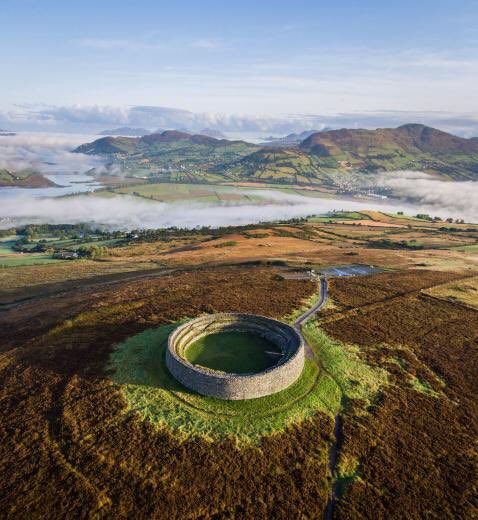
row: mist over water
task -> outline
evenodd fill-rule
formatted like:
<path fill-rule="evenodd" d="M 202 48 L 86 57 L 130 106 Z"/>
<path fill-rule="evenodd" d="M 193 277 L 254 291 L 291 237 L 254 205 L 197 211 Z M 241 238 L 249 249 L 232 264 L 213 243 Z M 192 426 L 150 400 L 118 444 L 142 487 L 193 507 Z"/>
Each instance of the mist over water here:
<path fill-rule="evenodd" d="M 26 133 L 22 133 L 12 136 L 0 136 L 0 169 L 15 171 L 30 169 L 44 173 L 81 173 L 104 165 L 105 160 L 99 157 L 76 153 L 71 151 L 81 144 L 99 138 L 95 136 L 79 134 Z"/>
<path fill-rule="evenodd" d="M 180 202 L 166 203 L 144 200 L 130 196 L 119 196 L 111 198 L 78 196 L 63 198 L 35 198 L 27 196 L 19 196 L 12 199 L 0 199 L 0 218 L 5 217 L 10 220 L 0 223 L 3 228 L 26 223 L 75 223 L 86 222 L 105 225 L 112 229 L 123 229 L 128 230 L 142 228 L 176 227 L 191 228 L 199 226 L 208 226 L 215 227 L 233 225 L 241 225 L 287 219 L 325 213 L 335 210 L 357 211 L 371 209 L 387 212 L 404 211 L 409 214 L 427 213 L 445 218 L 451 216 L 471 221 L 471 216 L 452 212 L 452 208 L 440 209 L 433 205 L 422 204 L 414 205 L 389 201 L 367 201 L 332 199 L 287 194 L 272 190 L 259 190 L 255 189 L 242 191 L 262 199 L 256 202 L 240 203 L 227 202 L 209 203 Z"/>
<path fill-rule="evenodd" d="M 442 181 L 422 172 L 414 171 L 398 171 L 380 174 L 375 183 L 392 189 L 395 196 L 403 198 L 416 204 L 431 207 L 435 214 L 442 216 L 447 212 L 449 217 L 462 218 L 471 222 L 478 222 L 478 182 L 472 181 L 453 182 L 449 181 Z"/>

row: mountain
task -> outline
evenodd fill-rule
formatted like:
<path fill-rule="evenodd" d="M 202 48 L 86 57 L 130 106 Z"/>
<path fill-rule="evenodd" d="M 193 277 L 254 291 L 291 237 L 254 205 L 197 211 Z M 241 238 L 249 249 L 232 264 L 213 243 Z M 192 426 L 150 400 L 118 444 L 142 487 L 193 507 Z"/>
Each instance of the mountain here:
<path fill-rule="evenodd" d="M 109 136 L 141 136 L 149 134 L 150 132 L 149 130 L 142 128 L 121 127 L 116 129 L 106 130 L 98 133 L 98 135 Z"/>
<path fill-rule="evenodd" d="M 408 124 L 400 127 L 372 130 L 348 129 L 314 132 L 296 146 L 259 146 L 241 141 L 234 141 L 178 131 L 166 131 L 138 137 L 106 137 L 81 146 L 74 151 L 106 156 L 134 175 L 173 180 L 206 180 L 214 182 L 224 180 L 250 180 L 287 183 L 335 184 L 342 179 L 347 179 L 352 173 L 360 175 L 382 171 L 405 170 L 424 171 L 443 179 L 464 180 L 478 180 L 478 138 L 464 139 L 433 128 L 417 124 Z"/>
<path fill-rule="evenodd" d="M 266 146 L 275 146 L 279 147 L 284 146 L 295 146 L 300 144 L 304 140 L 310 136 L 320 131 L 316 130 L 308 130 L 300 133 L 291 133 L 286 136 L 277 138 L 270 136 L 266 138 L 264 142 L 259 144 Z"/>
<path fill-rule="evenodd" d="M 375 130 L 353 129 L 334 130 L 312 134 L 300 144 L 299 149 L 304 152 L 320 158 L 341 171 L 349 169 L 368 172 L 397 170 L 402 169 L 419 170 L 458 180 L 473 179 L 478 178 L 478 140 L 461 138 L 421 124 L 407 124 L 394 129 L 379 129 Z"/>
<path fill-rule="evenodd" d="M 232 141 L 224 139 L 218 139 L 204 135 L 170 130 L 138 137 L 105 137 L 78 147 L 74 152 L 105 156 L 117 163 L 127 172 L 136 175 L 151 177 L 161 176 L 162 178 L 176 180 L 193 180 L 198 175 L 206 175 L 203 180 L 216 179 L 216 170 L 220 170 L 219 176 L 224 177 L 224 166 L 235 162 L 257 149 L 255 145 L 241 141 Z"/>
<path fill-rule="evenodd" d="M 355 129 L 351 130 L 346 129 L 315 133 L 311 135 L 301 143 L 301 149 L 312 151 L 318 146 L 319 150 L 324 146 L 329 149 L 338 148 L 343 151 L 356 152 L 362 149 L 367 154 L 375 148 L 388 147 L 414 152 L 459 154 L 460 153 L 478 153 L 478 140 L 458 137 L 436 129 L 419 124 L 407 124 L 394 129 L 389 128 L 373 130 Z"/>
<path fill-rule="evenodd" d="M 216 138 L 217 139 L 225 139 L 228 137 L 220 131 L 209 128 L 205 128 L 199 131 L 200 132 L 195 132 L 187 128 L 181 127 L 183 128 L 177 128 L 175 131 L 191 135 L 203 135 Z M 158 129 L 153 133 L 159 134 L 165 131 L 162 129 Z"/>

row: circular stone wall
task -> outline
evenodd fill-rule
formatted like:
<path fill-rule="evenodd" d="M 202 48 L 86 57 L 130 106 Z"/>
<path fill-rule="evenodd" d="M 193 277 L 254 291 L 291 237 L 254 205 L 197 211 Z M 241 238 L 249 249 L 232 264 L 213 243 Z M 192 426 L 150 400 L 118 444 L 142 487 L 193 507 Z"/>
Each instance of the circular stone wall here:
<path fill-rule="evenodd" d="M 291 326 L 276 320 L 256 315 L 232 313 L 223 313 L 205 316 L 190 321 L 174 330 L 169 336 L 166 354 L 166 365 L 173 376 L 186 387 L 203 395 L 232 400 L 256 398 L 272 394 L 289 387 L 300 375 L 304 365 L 304 344 L 301 335 Z M 224 331 L 233 331 L 250 332 L 261 336 L 278 346 L 282 353 L 274 365 L 261 372 L 243 374 L 227 373 L 193 365 L 184 357 L 188 346 L 203 336 Z"/>

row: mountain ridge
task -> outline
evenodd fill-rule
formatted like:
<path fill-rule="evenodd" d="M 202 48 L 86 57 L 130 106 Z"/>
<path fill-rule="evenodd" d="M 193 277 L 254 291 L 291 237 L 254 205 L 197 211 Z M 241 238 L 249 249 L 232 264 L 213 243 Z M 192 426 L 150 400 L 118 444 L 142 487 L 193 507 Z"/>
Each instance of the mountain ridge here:
<path fill-rule="evenodd" d="M 353 172 L 361 174 L 399 170 L 423 171 L 443 179 L 456 180 L 478 180 L 478 138 L 465 139 L 419 123 L 410 123 L 396 128 L 362 129 L 343 129 L 315 132 L 295 146 L 256 145 L 239 140 L 235 141 L 173 130 L 136 137 L 106 137 L 80 146 L 74 151 L 109 156 L 114 160 L 121 160 L 132 169 L 140 164 L 147 176 L 160 174 L 178 168 L 185 172 L 200 172 L 213 175 L 215 180 L 254 180 L 290 183 L 320 183 L 326 178 L 344 177 Z"/>

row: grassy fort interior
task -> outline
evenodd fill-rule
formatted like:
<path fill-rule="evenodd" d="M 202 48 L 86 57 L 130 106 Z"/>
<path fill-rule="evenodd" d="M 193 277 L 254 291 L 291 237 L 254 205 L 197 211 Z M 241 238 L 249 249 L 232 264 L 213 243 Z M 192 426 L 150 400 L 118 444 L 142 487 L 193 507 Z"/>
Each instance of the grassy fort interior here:
<path fill-rule="evenodd" d="M 250 373 L 262 371 L 271 366 L 277 361 L 277 356 L 281 356 L 281 351 L 276 344 L 257 334 L 239 331 L 225 331 L 204 336 L 193 342 L 185 352 L 185 358 L 192 364 L 219 371 L 235 373 Z"/>

